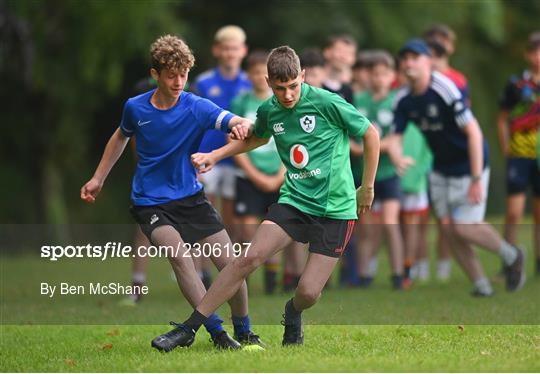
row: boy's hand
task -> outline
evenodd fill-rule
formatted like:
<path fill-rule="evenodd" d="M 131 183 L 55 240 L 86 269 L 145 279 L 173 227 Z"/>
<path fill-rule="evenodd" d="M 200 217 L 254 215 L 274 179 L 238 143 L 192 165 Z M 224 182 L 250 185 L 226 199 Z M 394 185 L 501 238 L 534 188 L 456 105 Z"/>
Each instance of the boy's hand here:
<path fill-rule="evenodd" d="M 103 185 L 102 181 L 101 183 L 97 178 L 93 178 L 89 181 L 81 188 L 80 193 L 80 198 L 84 201 L 88 203 L 94 203 L 97 196 L 101 190 Z"/>
<path fill-rule="evenodd" d="M 356 193 L 358 213 L 364 213 L 370 210 L 373 202 L 374 196 L 374 187 L 362 186 L 357 189 Z"/>
<path fill-rule="evenodd" d="M 483 198 L 483 194 L 481 181 L 479 180 L 475 180 L 477 181 L 472 181 L 469 187 L 468 192 L 468 199 L 471 204 L 478 204 L 482 202 Z"/>
<path fill-rule="evenodd" d="M 253 125 L 251 121 L 245 120 L 235 126 L 231 129 L 230 138 L 234 140 L 243 140 L 251 136 L 252 132 L 252 127 Z"/>
<path fill-rule="evenodd" d="M 212 155 L 212 153 L 196 153 L 191 155 L 191 161 L 196 170 L 200 173 L 205 173 L 211 170 L 216 163 L 215 159 Z"/>
<path fill-rule="evenodd" d="M 415 161 L 413 158 L 406 156 L 401 156 L 394 160 L 392 160 L 396 169 L 397 175 L 402 176 L 411 165 L 412 167 L 415 163 Z"/>

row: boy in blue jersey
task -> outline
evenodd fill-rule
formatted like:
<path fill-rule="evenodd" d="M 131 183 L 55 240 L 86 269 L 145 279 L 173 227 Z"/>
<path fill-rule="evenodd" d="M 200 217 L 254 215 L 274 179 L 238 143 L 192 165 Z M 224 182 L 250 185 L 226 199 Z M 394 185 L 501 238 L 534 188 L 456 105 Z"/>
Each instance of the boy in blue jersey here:
<path fill-rule="evenodd" d="M 247 48 L 245 42 L 246 36 L 243 30 L 237 26 L 230 25 L 223 27 L 216 32 L 212 49 L 212 53 L 218 63 L 216 67 L 203 73 L 197 77 L 193 86 L 193 91 L 198 95 L 208 99 L 222 108 L 229 110 L 233 99 L 239 95 L 252 90 L 252 85 L 246 74 L 241 68 L 241 64 L 247 53 Z M 233 160 L 229 158 L 222 161 L 209 173 L 200 175 L 210 199 L 222 198 L 222 213 L 226 225 L 231 224 L 234 210 L 235 188 L 235 173 Z M 211 130 L 206 133 L 201 143 L 199 151 L 208 152 L 226 145 L 226 135 L 219 131 Z"/>
<path fill-rule="evenodd" d="M 246 74 L 241 68 L 241 64 L 247 53 L 246 34 L 240 27 L 233 25 L 227 25 L 217 30 L 212 47 L 212 54 L 217 61 L 216 67 L 201 74 L 197 77 L 192 87 L 193 92 L 202 97 L 208 99 L 220 107 L 230 111 L 233 98 L 252 89 L 252 85 Z M 224 223 L 233 238 L 238 234 L 232 225 L 236 222 L 234 207 L 236 192 L 236 180 L 234 160 L 229 158 L 221 161 L 210 173 L 201 174 L 200 178 L 204 185 L 205 191 L 211 203 L 215 205 L 219 202 Z M 221 147 L 226 144 L 226 135 L 218 130 L 211 130 L 206 132 L 201 143 L 199 151 L 208 152 Z M 208 260 L 200 259 L 194 263 L 207 289 L 211 283 Z"/>
<path fill-rule="evenodd" d="M 422 131 L 433 154 L 433 170 L 430 175 L 430 192 L 435 212 L 443 225 L 447 235 L 453 242 L 453 247 L 458 261 L 474 283 L 473 296 L 490 296 L 493 291 L 471 246 L 477 245 L 500 255 L 505 265 L 507 291 L 515 291 L 521 288 L 525 281 L 524 252 L 505 241 L 491 225 L 483 223 L 487 197 L 489 174 L 487 155 L 487 145 L 484 141 L 480 127 L 456 86 L 446 77 L 440 73 L 432 70 L 431 52 L 425 42 L 419 39 L 411 39 L 400 49 L 399 56 L 410 86 L 401 91 L 396 99 L 395 117 L 396 133 L 392 137 L 391 157 L 396 158 L 401 156 L 401 137 L 408 123 L 413 122 Z"/>
<path fill-rule="evenodd" d="M 183 248 L 184 243 L 202 242 L 210 246 L 232 244 L 220 217 L 207 200 L 191 163 L 190 156 L 197 151 L 204 133 L 210 129 L 219 129 L 224 132 L 231 131 L 235 138 L 244 138 L 238 131 L 251 121 L 236 116 L 207 100 L 183 91 L 190 69 L 194 63 L 194 57 L 188 46 L 178 37 L 167 35 L 157 39 L 151 46 L 152 67 L 150 73 L 157 82 L 157 88 L 128 100 L 125 105 L 121 123 L 110 139 L 94 175 L 81 189 L 81 199 L 87 202 L 94 202 L 102 187 L 107 176 L 127 145 L 131 136 L 136 135 L 137 167 L 132 186 L 132 214 L 144 233 L 154 246 L 168 246 L 174 249 L 168 252 L 168 258 L 176 275 L 179 287 L 189 303 L 194 307 L 199 304 L 205 293 L 204 285 L 197 274 L 191 257 L 184 257 L 184 249 L 174 253 L 175 248 Z M 236 342 L 222 329 L 222 320 L 214 313 L 205 326 L 217 348 L 228 349 L 241 348 L 237 341 L 244 343 L 260 343 L 259 338 L 250 331 L 247 300 L 247 288 L 245 282 L 230 302 Z M 166 334 L 152 342 L 152 346 L 160 350 L 169 351 Z M 224 255 L 218 257 L 213 253 L 212 260 L 218 269 L 225 267 L 231 260 Z"/>

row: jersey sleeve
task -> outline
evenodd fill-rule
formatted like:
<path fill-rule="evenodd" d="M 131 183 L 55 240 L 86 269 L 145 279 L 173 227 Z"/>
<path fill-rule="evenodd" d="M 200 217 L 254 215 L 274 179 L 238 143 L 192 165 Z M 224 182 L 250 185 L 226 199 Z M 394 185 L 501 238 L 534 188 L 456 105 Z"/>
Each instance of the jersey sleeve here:
<path fill-rule="evenodd" d="M 398 95 L 395 100 L 394 105 L 394 122 L 395 132 L 398 134 L 403 134 L 405 131 L 409 122 L 409 120 L 405 108 L 405 104 L 404 97 Z"/>
<path fill-rule="evenodd" d="M 507 83 L 499 100 L 499 108 L 502 110 L 512 110 L 516 104 L 520 102 L 519 91 L 515 84 L 515 78 L 511 78 Z"/>
<path fill-rule="evenodd" d="M 452 104 L 453 115 L 458 126 L 463 127 L 465 126 L 473 120 L 474 120 L 474 116 L 468 105 L 465 101 L 464 97 L 460 95 L 460 97 L 455 99 Z"/>
<path fill-rule="evenodd" d="M 254 126 L 254 136 L 261 138 L 269 138 L 273 135 L 268 127 L 268 110 L 265 105 L 261 105 L 258 109 L 256 119 Z"/>
<path fill-rule="evenodd" d="M 346 101 L 338 95 L 331 95 L 329 98 L 329 103 L 327 111 L 330 117 L 331 122 L 342 128 L 346 129 L 349 133 L 349 135 L 355 138 L 362 138 L 369 127 L 370 121 L 364 116 L 351 104 Z"/>
<path fill-rule="evenodd" d="M 124 107 L 121 121 L 119 126 L 121 131 L 124 136 L 129 137 L 134 136 L 136 127 L 133 118 L 133 112 L 132 107 L 129 100 L 125 103 Z"/>
<path fill-rule="evenodd" d="M 229 131 L 228 127 L 229 121 L 235 116 L 228 111 L 221 108 L 209 100 L 203 98 L 199 98 L 195 100 L 193 107 L 193 113 L 201 127 L 206 130 L 216 129 L 225 132 Z"/>

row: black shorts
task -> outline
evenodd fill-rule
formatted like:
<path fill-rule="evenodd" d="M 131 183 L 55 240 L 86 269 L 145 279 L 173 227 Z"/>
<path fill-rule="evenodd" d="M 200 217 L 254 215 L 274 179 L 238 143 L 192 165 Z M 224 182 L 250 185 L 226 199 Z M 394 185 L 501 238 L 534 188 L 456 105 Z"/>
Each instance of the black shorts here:
<path fill-rule="evenodd" d="M 206 198 L 202 190 L 194 195 L 181 199 L 172 201 L 162 204 L 147 206 L 131 206 L 130 210 L 133 217 L 140 226 L 142 231 L 151 242 L 151 233 L 156 227 L 167 225 L 173 226 L 180 234 L 184 242 L 189 243 L 194 243 L 224 229 L 222 220 L 218 213 Z"/>
<path fill-rule="evenodd" d="M 309 251 L 331 257 L 340 257 L 343 253 L 350 239 L 353 232 L 356 220 L 341 220 L 315 216 L 304 213 L 291 205 L 279 203 L 271 205 L 265 219 L 273 222 L 280 226 L 293 240 L 304 243 L 309 243 Z"/>
<path fill-rule="evenodd" d="M 507 194 L 510 195 L 523 193 L 527 191 L 528 186 L 531 186 L 535 197 L 540 197 L 540 169 L 536 159 L 518 158 L 509 158 L 507 161 Z"/>
<path fill-rule="evenodd" d="M 269 206 L 278 201 L 279 192 L 274 192 L 268 193 L 260 190 L 249 180 L 245 178 L 239 177 L 236 181 L 236 192 L 235 213 L 239 216 L 253 216 L 262 217 L 267 213 Z"/>
<path fill-rule="evenodd" d="M 392 177 L 379 181 L 375 181 L 374 186 L 374 200 L 380 201 L 384 201 L 388 200 L 395 199 L 399 200 L 401 196 L 401 192 L 400 179 L 398 176 L 392 176 Z"/>

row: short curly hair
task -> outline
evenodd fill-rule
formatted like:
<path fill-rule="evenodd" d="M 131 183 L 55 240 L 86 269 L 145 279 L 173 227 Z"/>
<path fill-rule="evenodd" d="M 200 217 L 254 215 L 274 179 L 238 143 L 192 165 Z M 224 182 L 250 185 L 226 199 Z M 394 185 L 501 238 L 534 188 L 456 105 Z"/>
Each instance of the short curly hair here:
<path fill-rule="evenodd" d="M 184 71 L 191 69 L 195 62 L 194 56 L 188 45 L 180 38 L 170 34 L 159 37 L 150 47 L 151 63 L 151 67 L 160 73 L 162 69 L 167 69 L 171 70 Z"/>

